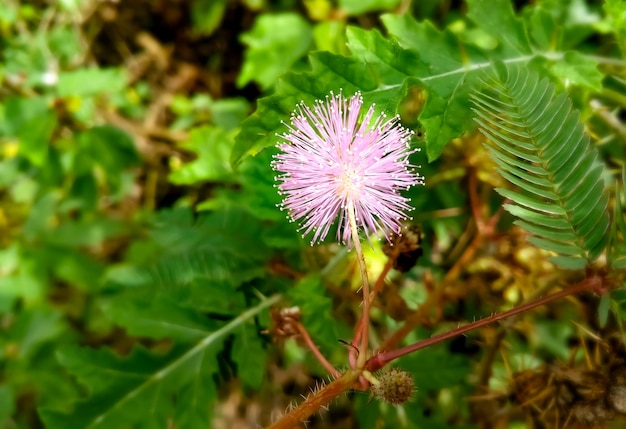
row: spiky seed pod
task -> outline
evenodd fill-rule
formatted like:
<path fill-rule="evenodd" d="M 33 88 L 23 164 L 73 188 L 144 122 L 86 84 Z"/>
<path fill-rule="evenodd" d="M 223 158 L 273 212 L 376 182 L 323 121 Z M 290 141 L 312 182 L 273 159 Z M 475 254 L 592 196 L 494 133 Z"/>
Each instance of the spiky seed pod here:
<path fill-rule="evenodd" d="M 411 374 L 398 368 L 392 368 L 383 372 L 377 376 L 378 384 L 372 385 L 371 390 L 373 396 L 382 401 L 396 405 L 401 405 L 407 402 L 411 397 L 415 389 L 415 384 Z"/>

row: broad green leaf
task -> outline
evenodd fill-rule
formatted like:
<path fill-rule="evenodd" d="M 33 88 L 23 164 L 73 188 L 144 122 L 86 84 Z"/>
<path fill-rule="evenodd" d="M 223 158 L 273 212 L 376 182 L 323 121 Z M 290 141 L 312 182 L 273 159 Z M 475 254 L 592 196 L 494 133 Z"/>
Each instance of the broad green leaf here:
<path fill-rule="evenodd" d="M 351 27 L 347 30 L 348 44 L 353 56 L 349 58 L 337 56 L 327 53 L 315 53 L 310 55 L 312 70 L 302 75 L 288 74 L 277 87 L 276 95 L 260 100 L 256 114 L 243 123 L 242 131 L 237 137 L 231 160 L 234 166 L 245 156 L 253 155 L 276 142 L 275 134 L 285 130 L 279 121 L 286 120 L 298 102 L 312 103 L 316 99 L 323 99 L 331 90 L 338 91 L 341 87 L 348 96 L 356 90 L 361 90 L 366 103 L 377 103 L 380 109 L 388 114 L 396 114 L 400 99 L 404 96 L 408 82 L 419 82 L 427 91 L 427 102 L 419 118 L 425 129 L 428 156 L 430 160 L 436 159 L 448 142 L 468 129 L 471 122 L 465 113 L 469 107 L 468 96 L 470 79 L 467 75 L 468 69 L 459 53 L 457 40 L 449 33 L 440 33 L 430 24 L 418 24 L 412 18 L 386 15 L 383 19 L 389 32 L 400 40 L 401 44 L 412 49 L 402 49 L 394 42 L 383 38 L 378 31 Z M 421 41 L 432 48 L 426 49 L 415 44 L 413 40 Z"/>
<path fill-rule="evenodd" d="M 197 159 L 187 163 L 174 170 L 170 173 L 169 180 L 173 183 L 180 185 L 189 184 L 195 184 L 205 181 L 227 181 L 232 174 L 232 168 L 230 164 L 229 159 L 234 141 L 233 137 L 228 133 L 222 129 L 211 126 L 202 126 L 192 130 L 189 135 L 189 139 L 181 144 L 181 148 L 197 153 Z"/>
<path fill-rule="evenodd" d="M 228 131 L 230 131 L 238 127 L 244 119 L 248 116 L 250 108 L 249 102 L 243 98 L 232 98 L 228 99 L 222 99 L 213 101 L 210 106 L 211 120 L 213 124 Z"/>
<path fill-rule="evenodd" d="M 40 307 L 36 308 L 26 309 L 19 313 L 13 322 L 11 329 L 3 340 L 7 340 L 17 345 L 17 355 L 15 358 L 21 360 L 24 364 L 28 364 L 31 360 L 35 360 L 36 356 L 46 344 L 48 342 L 56 339 L 67 327 L 63 321 L 61 313 L 48 307 Z"/>
<path fill-rule="evenodd" d="M 428 20 L 420 23 L 408 15 L 388 15 L 381 17 L 389 33 L 399 41 L 400 45 L 410 49 L 418 54 L 424 66 L 414 69 L 412 77 L 419 80 L 426 92 L 426 102 L 419 116 L 419 121 L 424 128 L 427 154 L 430 162 L 437 159 L 449 141 L 462 135 L 471 125 L 471 119 L 465 114 L 470 106 L 468 96 L 472 83 L 473 77 L 469 61 L 484 60 L 471 47 L 463 46 L 466 57 L 461 56 L 460 43 L 449 31 L 438 31 Z"/>
<path fill-rule="evenodd" d="M 131 136 L 122 130 L 116 127 L 108 125 L 104 125 L 91 128 L 79 135 L 79 143 L 84 150 L 91 156 L 94 163 L 102 166 L 108 172 L 116 172 L 122 169 L 138 165 L 140 161 L 140 159 Z"/>
<path fill-rule="evenodd" d="M 512 6 L 511 0 L 468 0 L 468 17 L 479 27 L 502 43 L 502 47 L 505 49 L 506 53 L 519 54 L 531 54 L 531 49 L 527 34 L 523 24 L 515 15 Z"/>
<path fill-rule="evenodd" d="M 422 67 L 411 74 L 417 77 L 430 77 L 437 80 L 437 75 L 452 71 L 459 70 L 461 75 L 466 64 L 462 56 L 462 52 L 459 48 L 460 41 L 449 31 L 438 31 L 430 21 L 417 22 L 411 15 L 384 14 L 381 18 L 388 32 L 396 39 L 401 46 L 415 52 L 427 67 Z M 451 81 L 456 83 L 460 75 Z M 452 88 L 456 84 L 451 84 Z"/>
<path fill-rule="evenodd" d="M 48 246 L 40 250 L 41 258 L 45 260 L 47 266 L 50 271 L 57 279 L 71 284 L 80 289 L 92 291 L 97 290 L 101 285 L 101 275 L 104 271 L 104 263 L 90 255 L 82 249 L 75 249 L 59 246 Z"/>
<path fill-rule="evenodd" d="M 55 216 L 58 205 L 59 197 L 59 193 L 48 193 L 37 200 L 33 206 L 23 226 L 23 233 L 28 240 L 33 239 L 41 234 L 47 234 L 55 222 Z"/>
<path fill-rule="evenodd" d="M 452 92 L 445 97 L 441 97 L 434 91 L 429 94 L 427 101 L 419 117 L 419 119 L 425 130 L 426 150 L 429 161 L 433 161 L 439 158 L 445 147 L 452 139 L 461 136 L 465 130 L 469 127 L 470 119 L 466 114 L 461 112 L 467 112 L 469 108 L 469 90 L 471 86 L 467 84 L 464 80 L 459 80 Z"/>
<path fill-rule="evenodd" d="M 109 94 L 123 91 L 127 84 L 127 79 L 125 71 L 119 68 L 82 68 L 74 71 L 69 71 L 60 73 L 57 85 L 57 92 L 60 97 L 77 96 L 81 97 L 101 94 Z"/>
<path fill-rule="evenodd" d="M 74 180 L 68 194 L 69 198 L 80 203 L 82 209 L 88 212 L 92 212 L 96 211 L 99 197 L 98 186 L 97 180 L 90 168 L 87 168 L 87 165 L 83 165 L 81 169 L 74 170 L 77 176 Z M 90 167 L 91 160 L 86 162 Z M 83 157 L 83 160 L 87 160 L 87 157 Z"/>
<path fill-rule="evenodd" d="M 278 77 L 285 73 L 298 59 L 302 58 L 311 46 L 312 42 L 312 30 L 309 24 L 300 15 L 293 13 L 284 13 L 280 14 L 263 14 L 258 17 L 250 31 L 242 34 L 240 39 L 247 47 L 244 56 L 244 61 L 241 72 L 237 80 L 237 85 L 241 87 L 252 81 L 256 82 L 264 89 L 268 89 L 274 85 Z"/>
<path fill-rule="evenodd" d="M 552 73 L 567 84 L 581 85 L 598 92 L 602 90 L 602 82 L 604 75 L 598 69 L 596 60 L 575 51 L 569 51 L 564 56 L 562 60 L 555 63 L 551 68 Z"/>
<path fill-rule="evenodd" d="M 327 21 L 318 23 L 313 30 L 313 34 L 316 50 L 323 51 L 327 51 L 336 54 L 348 54 L 349 51 L 346 47 L 346 39 L 345 35 L 346 23 L 339 21 Z"/>
<path fill-rule="evenodd" d="M 350 51 L 356 56 L 367 63 L 376 70 L 376 75 L 379 81 L 379 85 L 396 85 L 408 77 L 418 75 L 424 75 L 428 73 L 428 68 L 420 59 L 417 53 L 400 47 L 397 43 L 386 39 L 376 30 L 366 30 L 356 27 L 347 27 L 346 34 Z"/>

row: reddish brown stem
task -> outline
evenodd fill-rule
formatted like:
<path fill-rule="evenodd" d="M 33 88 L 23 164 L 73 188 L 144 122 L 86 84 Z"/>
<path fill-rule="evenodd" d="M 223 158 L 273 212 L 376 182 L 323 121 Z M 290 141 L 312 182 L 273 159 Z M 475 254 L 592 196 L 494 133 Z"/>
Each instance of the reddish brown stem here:
<path fill-rule="evenodd" d="M 302 404 L 285 415 L 279 420 L 267 428 L 270 429 L 291 429 L 298 426 L 309 418 L 313 414 L 329 403 L 335 398 L 350 388 L 356 381 L 362 372 L 358 370 L 349 369 L 346 373 L 323 388 L 311 394 Z"/>
<path fill-rule="evenodd" d="M 405 337 L 415 329 L 415 327 L 425 320 L 432 308 L 436 305 L 440 298 L 442 291 L 442 287 L 440 284 L 435 290 L 430 293 L 422 304 L 406 318 L 403 325 L 399 328 L 380 345 L 380 350 L 389 350 L 393 349 L 403 341 Z"/>
<path fill-rule="evenodd" d="M 376 371 L 392 361 L 400 357 L 473 330 L 490 324 L 503 319 L 522 313 L 544 304 L 587 290 L 600 290 L 603 283 L 603 278 L 595 276 L 586 279 L 568 288 L 504 312 L 496 314 L 455 329 L 395 350 L 381 353 L 369 359 L 366 364 L 365 368 L 370 372 Z"/>
<path fill-rule="evenodd" d="M 335 378 L 340 376 L 340 374 L 328 361 L 320 351 L 311 338 L 308 332 L 304 326 L 300 323 L 296 321 L 295 325 L 298 331 L 303 338 L 305 342 L 322 366 Z"/>
<path fill-rule="evenodd" d="M 395 258 L 397 258 L 397 252 L 395 249 L 394 252 L 389 258 L 377 280 L 372 291 L 369 296 L 369 302 L 371 307 L 376 296 L 379 293 L 383 286 L 385 278 L 391 269 L 393 265 Z M 355 334 L 352 343 L 354 347 L 350 352 L 349 358 L 351 367 L 356 366 L 356 355 L 361 337 L 364 327 L 363 325 L 364 319 L 362 315 L 357 322 Z"/>

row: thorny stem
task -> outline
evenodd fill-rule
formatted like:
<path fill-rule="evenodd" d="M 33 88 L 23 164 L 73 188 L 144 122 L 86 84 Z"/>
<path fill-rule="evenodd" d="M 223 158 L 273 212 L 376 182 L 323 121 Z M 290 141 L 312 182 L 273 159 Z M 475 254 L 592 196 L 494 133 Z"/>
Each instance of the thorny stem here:
<path fill-rule="evenodd" d="M 599 290 L 603 283 L 603 278 L 596 276 L 586 279 L 570 287 L 544 297 L 519 306 L 510 310 L 484 318 L 452 330 L 395 350 L 379 354 L 369 359 L 366 364 L 365 369 L 372 372 L 376 371 L 384 366 L 388 363 L 400 357 L 473 330 L 490 324 L 503 319 L 522 313 L 544 304 L 587 290 Z"/>
<path fill-rule="evenodd" d="M 363 368 L 366 361 L 368 349 L 369 325 L 370 299 L 369 301 L 370 292 L 370 288 L 367 269 L 358 233 L 358 229 L 356 221 L 354 205 L 352 201 L 349 201 L 347 209 L 353 243 L 359 264 L 362 282 L 363 310 L 363 314 L 361 320 L 361 324 L 357 326 L 354 339 L 352 344 L 358 343 L 360 338 L 359 353 L 356 364 L 356 368 Z"/>
<path fill-rule="evenodd" d="M 356 381 L 361 374 L 362 370 L 349 369 L 347 372 L 323 388 L 311 394 L 304 402 L 267 428 L 270 429 L 291 429 L 300 425 L 321 408 L 325 406 L 342 393 L 349 389 Z"/>
<path fill-rule="evenodd" d="M 442 285 L 439 285 L 434 291 L 429 294 L 424 302 L 413 312 L 406 318 L 403 325 L 399 328 L 380 345 L 380 350 L 389 350 L 393 349 L 402 342 L 405 337 L 414 330 L 416 326 L 420 324 L 425 318 L 430 310 L 436 305 L 440 298 L 443 290 Z"/>
<path fill-rule="evenodd" d="M 333 367 L 319 350 L 311 338 L 308 332 L 304 326 L 299 322 L 295 322 L 296 328 L 302 337 L 309 348 L 315 356 L 320 363 L 332 376 L 336 378 L 340 376 L 340 373 Z"/>
<path fill-rule="evenodd" d="M 572 286 L 542 298 L 527 303 L 508 311 L 485 318 L 450 331 L 393 351 L 379 354 L 367 360 L 363 368 L 351 368 L 339 378 L 310 396 L 299 406 L 284 416 L 278 421 L 271 425 L 268 429 L 290 429 L 304 421 L 311 415 L 326 405 L 336 397 L 347 390 L 356 386 L 359 378 L 363 375 L 363 369 L 370 372 L 375 372 L 393 360 L 410 353 L 435 344 L 506 318 L 511 317 L 556 300 L 585 291 L 595 290 L 601 291 L 604 286 L 605 279 L 598 276 L 592 276 Z"/>
<path fill-rule="evenodd" d="M 487 347 L 487 350 L 483 359 L 480 365 L 478 376 L 477 386 L 481 389 L 486 387 L 491 376 L 491 371 L 493 362 L 497 355 L 501 343 L 506 337 L 507 330 L 515 319 L 512 318 L 507 320 L 508 323 L 502 323 L 498 328 Z M 551 286 L 547 284 L 533 292 L 529 298 L 518 304 L 519 305 L 529 302 L 544 294 Z"/>

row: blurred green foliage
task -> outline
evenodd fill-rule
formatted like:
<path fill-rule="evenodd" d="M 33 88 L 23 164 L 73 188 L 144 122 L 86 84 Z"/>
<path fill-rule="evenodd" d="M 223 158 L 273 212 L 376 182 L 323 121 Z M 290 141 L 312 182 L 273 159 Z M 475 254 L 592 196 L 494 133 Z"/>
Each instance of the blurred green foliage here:
<path fill-rule="evenodd" d="M 606 166 L 601 176 L 610 191 L 611 239 L 602 259 L 614 264 L 616 286 L 623 286 L 626 258 L 624 208 L 626 77 L 626 4 L 623 0 L 511 2 L 507 0 L 427 1 L 371 0 L 198 0 L 179 2 L 73 0 L 29 2 L 7 0 L 0 8 L 0 428 L 158 428 L 255 427 L 268 424 L 326 374 L 291 338 L 283 343 L 262 332 L 271 326 L 270 306 L 298 306 L 312 338 L 336 367 L 346 367 L 347 342 L 360 312 L 353 255 L 331 241 L 312 249 L 280 210 L 270 163 L 277 137 L 298 102 L 322 99 L 332 91 L 362 92 L 365 102 L 390 115 L 401 113 L 403 123 L 417 132 L 412 144 L 425 149 L 415 156 L 428 187 L 411 190 L 414 222 L 423 226 L 425 257 L 408 274 L 391 273 L 387 281 L 400 291 L 375 307 L 373 345 L 381 344 L 454 268 L 475 232 L 467 178 L 477 177 L 484 211 L 496 212 L 503 201 L 492 189 L 503 184 L 476 131 L 469 96 L 494 63 L 523 64 L 570 98 L 593 142 L 592 150 Z M 404 408 L 375 403 L 362 391 L 337 401 L 337 414 L 312 418 L 311 427 L 478 427 L 489 412 L 472 409 L 465 399 L 486 386 L 507 385 L 505 366 L 531 356 L 536 364 L 511 368 L 519 371 L 570 359 L 574 366 L 586 360 L 572 345 L 582 336 L 585 348 L 597 330 L 602 340 L 621 333 L 626 301 L 623 288 L 600 298 L 543 309 L 505 327 L 512 337 L 503 345 L 491 341 L 500 335 L 497 327 L 405 357 L 397 363 L 415 374 L 418 389 L 414 402 Z M 406 343 L 511 306 L 553 287 L 573 283 L 582 273 L 561 271 L 545 261 L 551 254 L 531 246 L 505 213 L 498 225 L 499 235 L 484 245 L 432 304 L 432 308 Z M 374 276 L 386 261 L 379 244 L 373 243 L 367 257 Z M 511 415 L 506 427 L 519 427 L 521 416 Z M 245 416 L 228 414 L 234 402 Z M 586 329 L 572 328 L 573 318 Z"/>

